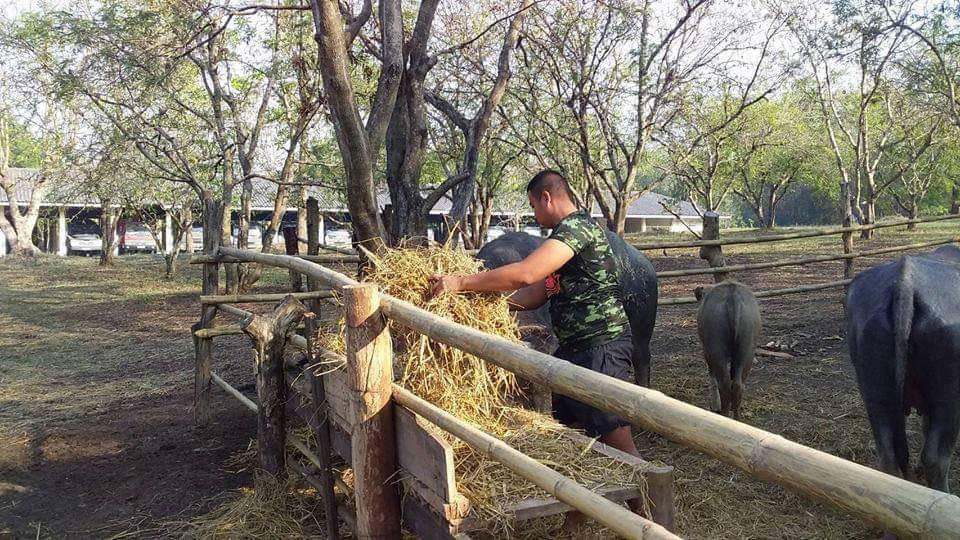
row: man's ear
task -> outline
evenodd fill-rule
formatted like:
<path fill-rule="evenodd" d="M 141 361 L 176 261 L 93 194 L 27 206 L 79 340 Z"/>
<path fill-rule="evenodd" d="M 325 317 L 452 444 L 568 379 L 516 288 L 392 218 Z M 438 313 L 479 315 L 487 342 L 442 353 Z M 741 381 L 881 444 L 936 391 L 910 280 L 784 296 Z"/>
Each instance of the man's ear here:
<path fill-rule="evenodd" d="M 542 192 L 541 193 L 541 202 L 542 202 L 544 206 L 549 206 L 552 202 L 552 194 L 548 191 L 544 191 Z"/>

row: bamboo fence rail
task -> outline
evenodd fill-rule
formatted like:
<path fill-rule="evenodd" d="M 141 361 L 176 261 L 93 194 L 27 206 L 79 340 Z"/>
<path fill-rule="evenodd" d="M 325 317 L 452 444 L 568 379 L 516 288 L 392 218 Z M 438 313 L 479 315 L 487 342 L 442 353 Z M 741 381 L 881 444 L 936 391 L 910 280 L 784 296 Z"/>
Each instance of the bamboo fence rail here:
<path fill-rule="evenodd" d="M 960 215 L 939 216 L 909 220 L 902 220 L 866 225 L 825 229 L 817 229 L 777 235 L 743 238 L 724 238 L 707 240 L 652 242 L 630 244 L 641 250 L 650 250 L 684 248 L 695 248 L 711 246 L 721 246 L 766 243 L 797 239 L 832 235 L 908 225 L 936 222 L 956 219 L 960 219 Z"/>
<path fill-rule="evenodd" d="M 849 253 L 815 256 L 777 261 L 736 265 L 730 265 L 714 268 L 698 268 L 657 272 L 658 279 L 732 272 L 805 265 L 809 264 L 859 258 L 899 252 L 915 249 L 919 249 L 952 243 L 960 242 L 960 236 L 953 237 L 927 242 L 917 243 L 865 251 Z"/>
<path fill-rule="evenodd" d="M 904 536 L 926 538 L 950 537 L 960 530 L 960 498 L 924 487 L 804 446 L 767 432 L 706 411 L 658 392 L 609 377 L 447 320 L 386 295 L 380 295 L 380 308 L 386 316 L 439 342 L 458 348 L 562 394 L 626 418 L 638 425 L 683 445 L 703 452 L 761 479 L 774 482 L 794 491 Z M 273 265 L 304 273 L 331 287 L 339 288 L 357 283 L 348 277 L 302 259 L 222 247 L 219 254 L 246 261 Z"/>

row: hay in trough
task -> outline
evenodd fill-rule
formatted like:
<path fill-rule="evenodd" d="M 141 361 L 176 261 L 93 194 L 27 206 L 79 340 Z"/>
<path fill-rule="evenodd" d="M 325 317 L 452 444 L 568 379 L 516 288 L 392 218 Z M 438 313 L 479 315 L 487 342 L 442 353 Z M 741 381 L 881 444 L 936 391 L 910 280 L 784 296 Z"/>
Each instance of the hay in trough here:
<path fill-rule="evenodd" d="M 390 331 L 397 346 L 399 383 L 418 395 L 504 441 L 537 460 L 591 488 L 610 486 L 635 486 L 645 494 L 644 478 L 633 467 L 595 452 L 565 436 L 570 430 L 549 416 L 517 407 L 514 403 L 519 394 L 517 381 L 512 373 L 454 348 L 443 345 L 398 324 L 391 324 Z M 381 291 L 464 325 L 519 342 L 517 324 L 504 295 L 496 293 L 443 294 L 430 299 L 428 279 L 434 273 L 463 274 L 479 271 L 480 263 L 466 253 L 439 247 L 414 249 L 389 249 L 377 256 L 373 270 L 366 279 L 377 283 Z M 436 430 L 455 448 L 458 489 L 470 500 L 473 514 L 496 537 L 515 536 L 508 513 L 510 507 L 525 499 L 550 497 L 547 493 L 448 434 Z M 549 536 L 559 524 L 558 519 L 524 523 L 524 536 Z"/>
<path fill-rule="evenodd" d="M 456 415 L 468 419 L 495 415 L 504 403 L 504 398 L 518 393 L 517 381 L 512 373 L 454 348 L 431 341 L 428 337 L 393 323 L 390 330 L 401 356 L 402 365 L 399 374 L 399 384 Z M 520 341 L 516 323 L 504 295 L 497 293 L 443 294 L 430 299 L 428 278 L 435 273 L 465 274 L 477 271 L 482 267 L 477 260 L 463 252 L 439 247 L 414 249 L 387 249 L 376 258 L 374 267 L 367 279 L 377 283 L 383 292 L 466 326 L 515 341 Z"/>

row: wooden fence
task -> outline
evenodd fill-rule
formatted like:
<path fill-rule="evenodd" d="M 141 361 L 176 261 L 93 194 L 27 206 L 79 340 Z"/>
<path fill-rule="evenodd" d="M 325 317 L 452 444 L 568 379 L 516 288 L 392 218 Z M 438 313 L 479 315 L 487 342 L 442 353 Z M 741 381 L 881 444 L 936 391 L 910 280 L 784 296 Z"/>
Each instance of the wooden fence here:
<path fill-rule="evenodd" d="M 850 236 L 853 232 L 960 219 L 960 214 L 889 222 L 858 226 L 811 230 L 785 234 L 744 238 L 720 238 L 719 214 L 708 212 L 704 217 L 704 239 L 684 242 L 656 242 L 633 244 L 637 248 L 643 250 L 653 250 L 685 248 L 699 248 L 701 257 L 706 260 L 710 267 L 660 271 L 656 273 L 658 280 L 701 275 L 713 275 L 715 283 L 721 281 L 732 273 L 836 261 L 845 261 L 842 279 L 821 283 L 778 289 L 756 291 L 757 298 L 768 298 L 847 286 L 852 280 L 854 273 L 853 263 L 855 259 L 931 247 L 960 242 L 960 236 L 955 235 L 936 240 L 863 251 L 853 251 Z M 727 265 L 722 250 L 722 246 L 783 242 L 804 238 L 822 237 L 832 235 L 843 235 L 843 253 L 813 256 L 749 264 Z M 690 297 L 659 298 L 658 306 L 697 304 L 696 298 Z"/>
<path fill-rule="evenodd" d="M 662 393 L 614 379 L 436 316 L 397 299 L 366 292 L 366 313 L 377 313 L 444 344 L 460 349 L 558 392 L 628 419 L 642 428 L 726 462 L 755 477 L 780 484 L 791 490 L 906 537 L 941 538 L 953 536 L 960 528 L 960 499 L 880 472 L 798 444 L 784 438 L 704 410 L 666 396 Z M 405 389 L 392 387 L 388 393 L 395 408 L 407 408 L 451 433 L 552 493 L 558 499 L 598 520 L 628 538 L 672 536 L 665 528 L 627 512 L 593 493 L 578 489 L 574 484 L 540 468 L 461 421 L 410 395 Z M 313 281 L 348 296 L 356 294 L 356 281 L 302 258 L 253 252 L 221 247 L 216 256 L 286 268 L 306 275 Z M 366 378 L 347 373 L 350 380 L 385 380 L 386 364 L 374 369 L 380 376 L 370 377 L 373 360 L 363 349 L 382 337 L 385 327 L 381 318 L 370 316 L 363 320 L 347 302 L 348 328 L 376 325 L 354 335 L 348 330 L 347 369 L 357 369 L 358 358 L 365 358 Z M 377 498 L 358 498 L 357 531 L 370 531 L 371 516 L 361 516 L 360 507 Z M 211 379 L 209 366 L 198 347 L 197 380 Z M 354 388 L 362 395 L 369 395 L 371 388 Z M 367 410 L 366 420 L 375 417 L 378 411 Z M 375 470 L 384 470 L 383 464 L 367 464 Z M 215 293 L 205 286 L 207 297 Z M 379 526 L 394 530 L 382 521 Z M 216 305 L 205 304 L 204 311 Z M 382 399 L 384 391 L 374 392 Z"/>

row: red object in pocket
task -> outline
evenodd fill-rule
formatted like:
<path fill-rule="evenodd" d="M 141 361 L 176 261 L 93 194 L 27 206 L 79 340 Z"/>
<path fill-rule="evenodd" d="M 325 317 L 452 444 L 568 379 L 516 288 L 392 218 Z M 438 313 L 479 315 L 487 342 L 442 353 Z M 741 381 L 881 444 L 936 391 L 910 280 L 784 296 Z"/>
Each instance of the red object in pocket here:
<path fill-rule="evenodd" d="M 546 277 L 545 282 L 546 293 L 548 298 L 560 293 L 560 278 L 559 274 L 555 273 Z"/>

